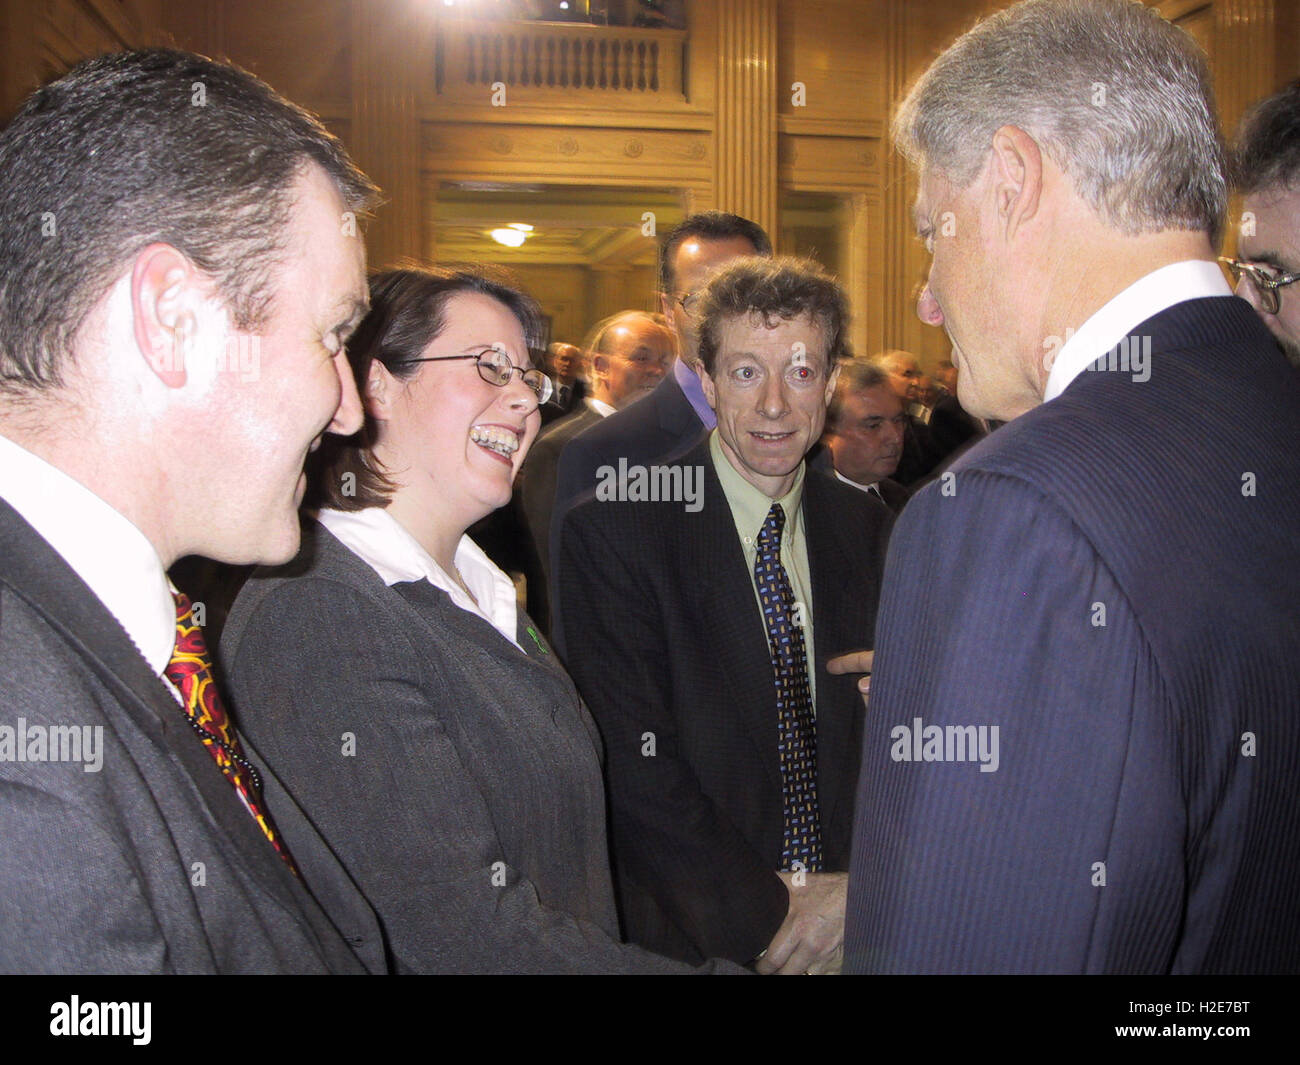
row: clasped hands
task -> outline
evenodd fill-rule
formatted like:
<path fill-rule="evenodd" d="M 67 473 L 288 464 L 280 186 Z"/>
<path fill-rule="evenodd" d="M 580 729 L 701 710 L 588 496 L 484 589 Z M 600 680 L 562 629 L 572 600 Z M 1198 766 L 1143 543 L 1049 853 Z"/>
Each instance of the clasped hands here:
<path fill-rule="evenodd" d="M 838 974 L 842 965 L 845 911 L 848 877 L 847 873 L 812 873 L 778 872 L 791 897 L 786 918 L 754 966 L 760 974 L 794 975 L 801 974 L 817 975 Z M 844 654 L 827 661 L 827 671 L 833 674 L 863 673 L 857 685 L 866 702 L 875 652 L 869 650 Z"/>
<path fill-rule="evenodd" d="M 817 975 L 838 974 L 842 963 L 845 911 L 848 873 L 778 872 L 789 892 L 790 900 L 786 918 L 755 966 L 760 974 L 794 975 L 803 974 Z"/>

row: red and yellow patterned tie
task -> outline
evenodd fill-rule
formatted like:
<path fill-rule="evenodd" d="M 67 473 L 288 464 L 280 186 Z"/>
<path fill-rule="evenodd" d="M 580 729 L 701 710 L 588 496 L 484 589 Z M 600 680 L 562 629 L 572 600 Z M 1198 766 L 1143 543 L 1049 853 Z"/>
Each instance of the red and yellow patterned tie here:
<path fill-rule="evenodd" d="M 238 736 L 221 701 L 213 676 L 212 664 L 201 629 L 193 620 L 191 601 L 183 592 L 173 592 L 176 605 L 176 642 L 165 675 L 180 692 L 186 717 L 227 779 L 231 782 L 276 851 L 297 876 L 298 871 L 288 849 L 262 805 L 260 794 L 261 784 L 257 771 L 243 756 Z"/>

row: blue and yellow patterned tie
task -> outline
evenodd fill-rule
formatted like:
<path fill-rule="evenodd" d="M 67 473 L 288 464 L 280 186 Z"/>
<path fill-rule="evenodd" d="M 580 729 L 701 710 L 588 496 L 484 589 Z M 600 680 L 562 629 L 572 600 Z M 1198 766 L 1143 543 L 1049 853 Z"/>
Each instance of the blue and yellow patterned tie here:
<path fill-rule="evenodd" d="M 778 745 L 784 808 L 782 868 L 788 870 L 796 860 L 808 871 L 820 871 L 822 862 L 817 784 L 816 729 L 808 676 L 805 644 L 801 628 L 793 622 L 794 598 L 788 577 L 780 559 L 780 543 L 786 516 L 780 504 L 774 503 L 758 536 L 755 577 L 767 631 L 775 681 L 778 713 Z"/>

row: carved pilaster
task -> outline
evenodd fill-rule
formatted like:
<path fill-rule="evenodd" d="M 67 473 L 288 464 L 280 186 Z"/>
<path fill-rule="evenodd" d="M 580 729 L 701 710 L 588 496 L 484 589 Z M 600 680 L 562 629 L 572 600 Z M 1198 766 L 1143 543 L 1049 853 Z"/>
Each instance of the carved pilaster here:
<path fill-rule="evenodd" d="M 354 0 L 352 7 L 352 101 L 348 148 L 358 163 L 383 190 L 385 201 L 367 232 L 368 261 L 371 269 L 391 265 L 402 259 L 424 256 L 420 127 L 414 79 L 417 70 L 424 69 L 418 59 L 427 48 L 428 20 L 417 20 L 406 4 L 377 7 L 362 0 Z"/>
<path fill-rule="evenodd" d="M 750 218 L 775 236 L 777 221 L 777 48 L 777 0 L 718 0 L 717 106 L 715 191 L 717 207 Z"/>

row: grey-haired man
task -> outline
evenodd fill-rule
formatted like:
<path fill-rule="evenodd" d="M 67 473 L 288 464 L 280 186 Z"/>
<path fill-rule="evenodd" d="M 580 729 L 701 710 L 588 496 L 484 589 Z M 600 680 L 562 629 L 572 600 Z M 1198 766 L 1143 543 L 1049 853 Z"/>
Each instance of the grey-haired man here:
<path fill-rule="evenodd" d="M 1300 767 L 1299 571 L 1300 383 L 1249 305 L 1233 296 L 1214 258 L 1227 196 L 1206 63 L 1193 41 L 1146 6 L 1121 0 L 1026 0 L 980 23 L 938 58 L 901 105 L 894 136 L 921 173 L 914 221 L 934 256 L 917 312 L 951 337 L 961 404 L 975 416 L 1009 421 L 913 497 L 897 523 L 886 567 L 856 816 L 846 935 L 846 970 L 878 972 L 1293 972 L 1300 964 L 1300 824 L 1294 812 Z"/>

